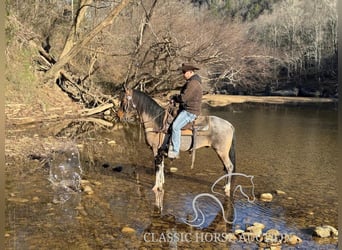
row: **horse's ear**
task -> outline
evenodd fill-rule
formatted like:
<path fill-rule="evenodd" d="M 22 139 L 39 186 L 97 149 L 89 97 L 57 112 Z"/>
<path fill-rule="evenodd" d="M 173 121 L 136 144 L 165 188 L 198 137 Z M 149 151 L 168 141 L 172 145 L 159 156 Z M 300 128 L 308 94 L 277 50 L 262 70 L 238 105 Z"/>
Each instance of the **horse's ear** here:
<path fill-rule="evenodd" d="M 127 94 L 129 94 L 131 92 L 131 88 L 128 87 L 126 83 L 124 83 L 123 86 L 123 91 Z"/>

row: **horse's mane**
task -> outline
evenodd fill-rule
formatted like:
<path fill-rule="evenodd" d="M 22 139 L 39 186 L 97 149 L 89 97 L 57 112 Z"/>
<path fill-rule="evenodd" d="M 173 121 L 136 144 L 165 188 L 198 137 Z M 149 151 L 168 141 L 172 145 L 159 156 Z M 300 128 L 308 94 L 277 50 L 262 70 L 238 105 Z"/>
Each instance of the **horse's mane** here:
<path fill-rule="evenodd" d="M 153 120 L 156 124 L 160 129 L 163 125 L 163 121 L 165 113 L 165 109 L 160 106 L 156 101 L 145 93 L 138 90 L 133 90 L 133 96 L 132 94 L 133 101 L 139 114 L 145 113 L 149 115 Z"/>

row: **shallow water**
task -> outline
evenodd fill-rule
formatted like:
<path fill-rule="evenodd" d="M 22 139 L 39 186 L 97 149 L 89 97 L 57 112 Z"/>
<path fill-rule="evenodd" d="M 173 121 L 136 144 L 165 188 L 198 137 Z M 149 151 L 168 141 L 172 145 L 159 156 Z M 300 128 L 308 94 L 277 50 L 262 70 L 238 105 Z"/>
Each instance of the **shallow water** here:
<path fill-rule="evenodd" d="M 259 222 L 266 225 L 266 230 L 274 228 L 285 234 L 295 234 L 303 239 L 303 243 L 296 246 L 283 245 L 281 249 L 337 249 L 337 242 L 332 240 L 319 241 L 312 238 L 312 227 L 326 224 L 337 227 L 337 182 L 335 178 L 337 167 L 337 112 L 334 107 L 321 105 L 317 106 L 239 104 L 216 108 L 204 107 L 204 113 L 213 114 L 229 120 L 236 127 L 237 143 L 237 172 L 253 176 L 254 192 L 257 198 L 254 202 L 249 202 L 238 190 L 233 199 L 226 199 L 222 196 L 215 195 L 224 208 L 223 214 L 220 205 L 213 197 L 209 196 L 198 199 L 198 205 L 205 215 L 205 220 L 198 229 L 185 224 L 195 218 L 192 203 L 198 195 L 206 193 L 213 194 L 210 189 L 214 182 L 224 174 L 222 167 L 213 149 L 197 149 L 195 168 L 190 170 L 191 156 L 185 152 L 181 152 L 181 158 L 172 162 L 166 160 L 164 209 L 160 214 L 154 206 L 155 197 L 151 189 L 154 183 L 154 171 L 151 150 L 146 146 L 141 128 L 135 124 L 87 132 L 72 139 L 65 137 L 67 129 L 58 134 L 61 140 L 78 147 L 83 171 L 82 178 L 95 193 L 91 195 L 76 192 L 65 203 L 52 203 L 56 194 L 49 180 L 49 168 L 35 168 L 35 171 L 8 176 L 6 180 L 6 234 L 6 249 L 210 249 L 259 249 L 256 241 L 233 243 L 222 239 L 223 234 Z M 252 184 L 248 178 L 237 177 L 234 185 L 241 185 L 244 192 L 251 198 L 253 194 Z M 273 202 L 263 202 L 258 199 L 259 194 L 269 192 L 274 194 Z M 48 136 L 50 132 L 39 129 L 40 137 Z M 121 232 L 126 227 L 134 229 L 133 233 Z M 274 195 L 275 190 L 283 190 L 285 195 Z M 230 224 L 224 223 L 224 216 L 235 223 Z M 178 172 L 170 172 L 170 167 L 178 167 Z M 32 160 L 20 164 L 32 164 Z M 220 184 L 216 190 L 221 193 Z"/>

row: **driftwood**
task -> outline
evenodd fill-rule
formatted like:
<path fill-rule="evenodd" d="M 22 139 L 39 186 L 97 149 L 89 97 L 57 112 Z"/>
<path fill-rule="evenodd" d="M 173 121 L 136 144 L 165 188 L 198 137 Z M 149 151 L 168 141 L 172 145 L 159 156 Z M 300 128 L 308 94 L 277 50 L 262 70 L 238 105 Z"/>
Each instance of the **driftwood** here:
<path fill-rule="evenodd" d="M 83 121 L 92 122 L 106 127 L 110 127 L 114 126 L 114 124 L 105 120 L 91 117 L 87 117 L 87 118 L 78 119 L 78 120 Z"/>
<path fill-rule="evenodd" d="M 84 120 L 91 121 L 98 124 L 110 127 L 114 124 L 103 119 L 98 118 L 88 117 L 106 111 L 114 106 L 111 102 L 97 107 L 92 109 L 85 109 L 79 110 L 76 114 L 69 111 L 65 111 L 64 113 L 60 114 L 42 115 L 34 117 L 29 116 L 25 117 L 7 117 L 8 123 L 12 125 L 27 125 L 48 122 L 60 121 L 68 119 L 69 120 Z"/>
<path fill-rule="evenodd" d="M 112 103 L 108 103 L 92 109 L 83 109 L 79 111 L 80 116 L 84 117 L 85 116 L 90 116 L 95 114 L 100 113 L 113 107 L 114 105 Z"/>

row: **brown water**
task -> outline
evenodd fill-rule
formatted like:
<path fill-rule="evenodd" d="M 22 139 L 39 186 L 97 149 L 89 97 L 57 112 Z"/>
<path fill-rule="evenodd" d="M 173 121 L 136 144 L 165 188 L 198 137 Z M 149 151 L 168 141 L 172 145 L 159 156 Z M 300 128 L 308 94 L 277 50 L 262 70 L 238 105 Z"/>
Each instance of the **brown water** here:
<path fill-rule="evenodd" d="M 201 228 L 191 227 L 184 222 L 194 217 L 192 202 L 198 194 L 211 193 L 210 188 L 215 181 L 224 174 L 221 164 L 212 149 L 201 149 L 196 152 L 195 169 L 190 170 L 191 158 L 187 152 L 181 153 L 181 158 L 172 162 L 166 160 L 166 175 L 164 209 L 160 214 L 154 207 L 154 195 L 151 189 L 154 183 L 154 171 L 151 150 L 146 146 L 141 128 L 134 124 L 86 132 L 70 139 L 70 131 L 75 131 L 74 126 L 60 130 L 59 140 L 67 145 L 78 146 L 81 166 L 83 168 L 82 179 L 89 181 L 86 185 L 92 188 L 94 194 L 88 195 L 83 192 L 74 192 L 69 200 L 64 203 L 53 203 L 56 192 L 49 180 L 50 170 L 30 160 L 19 163 L 8 163 L 23 165 L 25 170 L 14 174 L 7 170 L 6 187 L 6 249 L 259 249 L 255 241 L 233 243 L 212 238 L 215 233 L 219 235 L 258 222 L 265 224 L 267 229 L 275 228 L 284 234 L 295 234 L 303 239 L 303 243 L 296 246 L 283 245 L 281 249 L 337 249 L 337 242 L 332 240 L 319 241 L 312 238 L 312 227 L 326 224 L 337 227 L 337 183 L 336 179 L 337 161 L 337 111 L 332 106 L 299 106 L 239 104 L 218 108 L 205 107 L 204 112 L 219 116 L 228 120 L 235 126 L 237 137 L 237 172 L 253 176 L 256 197 L 268 191 L 274 194 L 273 201 L 268 203 L 258 200 L 250 202 L 239 193 L 231 200 L 217 196 L 224 205 L 225 213 L 236 220 L 232 225 L 224 223 L 219 205 L 210 197 L 201 199 L 201 207 L 206 216 L 205 221 Z M 253 195 L 251 182 L 243 177 L 236 177 L 235 185 L 241 184 L 248 195 Z M 51 134 L 51 130 L 43 127 L 27 129 L 26 134 L 38 134 L 43 138 Z M 162 238 L 167 235 L 180 236 L 179 240 Z M 284 195 L 274 195 L 275 189 L 285 191 Z M 121 232 L 126 227 L 133 229 L 132 233 Z M 178 172 L 170 173 L 170 167 L 178 167 Z M 49 128 L 56 125 L 48 124 Z"/>

